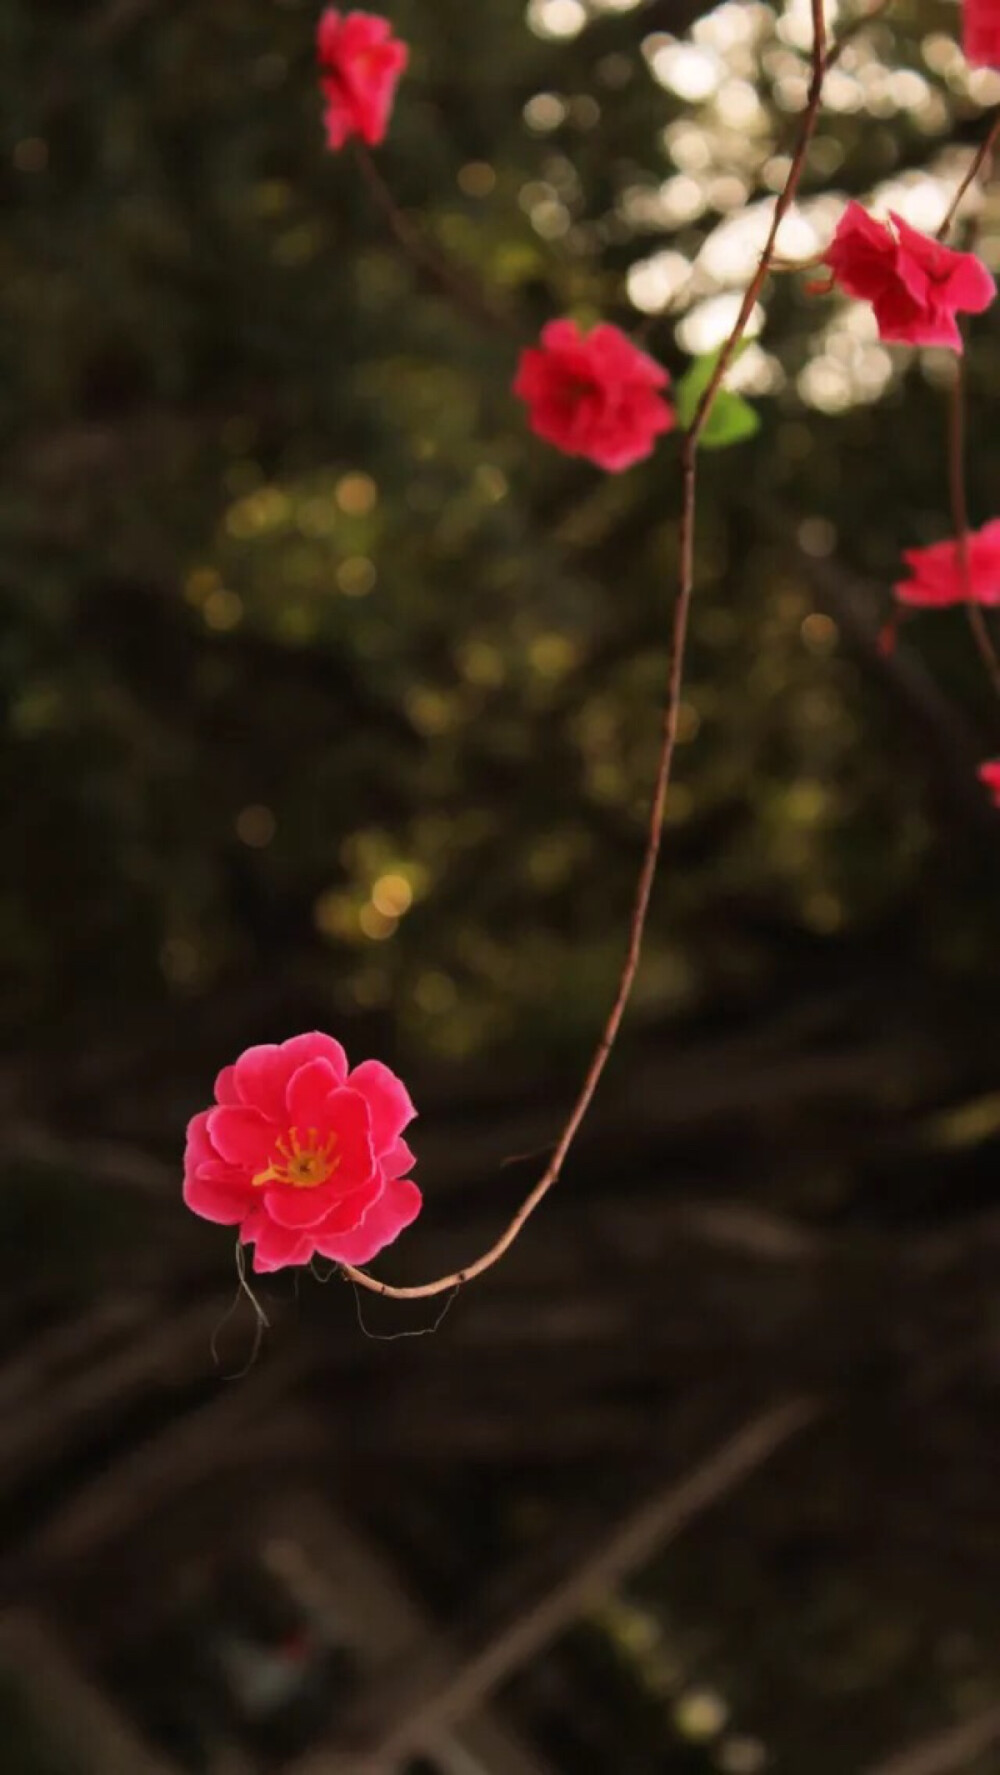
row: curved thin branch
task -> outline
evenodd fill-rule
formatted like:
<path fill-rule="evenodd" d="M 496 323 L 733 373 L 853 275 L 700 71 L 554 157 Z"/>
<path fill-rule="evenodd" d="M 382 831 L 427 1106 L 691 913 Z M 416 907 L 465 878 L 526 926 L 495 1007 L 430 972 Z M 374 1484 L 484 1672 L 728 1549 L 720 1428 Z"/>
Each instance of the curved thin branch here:
<path fill-rule="evenodd" d="M 932 1738 L 925 1739 L 872 1768 L 867 1775 L 961 1775 L 961 1771 L 970 1769 L 972 1762 L 1000 1741 L 1000 1707 L 993 1707 Z"/>
<path fill-rule="evenodd" d="M 990 158 L 1000 138 L 1000 111 L 998 111 L 984 140 L 975 153 L 967 171 L 957 188 L 947 212 L 937 232 L 937 239 L 943 241 L 947 238 L 965 196 L 981 170 Z"/>
<path fill-rule="evenodd" d="M 948 455 L 950 500 L 957 542 L 959 565 L 970 631 L 995 693 L 1000 698 L 1000 660 L 984 614 L 974 595 L 970 568 L 968 504 L 965 481 L 965 381 L 963 356 L 957 355 L 951 387 L 949 409 Z M 988 180 L 993 151 L 1000 135 L 1000 115 L 1000 110 L 959 185 L 937 234 L 938 240 L 945 241 L 964 197 L 979 173 L 984 169 Z"/>
<path fill-rule="evenodd" d="M 675 752 L 694 579 L 694 554 L 698 444 L 725 375 L 740 342 L 769 271 L 779 228 L 795 197 L 818 116 L 828 59 L 823 0 L 811 0 L 813 33 L 812 72 L 809 93 L 785 185 L 777 199 L 767 239 L 734 323 L 681 447 L 682 500 L 679 541 L 679 586 L 673 614 L 670 662 L 660 750 L 649 817 L 647 840 L 630 922 L 626 954 L 614 1001 L 582 1084 L 545 1171 L 495 1243 L 465 1267 L 427 1283 L 408 1286 L 389 1285 L 350 1265 L 341 1266 L 345 1277 L 376 1294 L 396 1299 L 425 1299 L 459 1287 L 487 1271 L 502 1258 L 559 1177 L 577 1133 L 589 1109 L 617 1037 L 637 973 L 647 917 L 662 841 L 665 810 Z"/>

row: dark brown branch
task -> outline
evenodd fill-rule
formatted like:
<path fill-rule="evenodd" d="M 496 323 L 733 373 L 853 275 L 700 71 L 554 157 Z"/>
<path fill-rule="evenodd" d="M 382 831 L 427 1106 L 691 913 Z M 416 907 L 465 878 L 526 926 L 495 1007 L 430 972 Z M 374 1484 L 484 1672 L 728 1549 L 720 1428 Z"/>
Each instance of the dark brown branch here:
<path fill-rule="evenodd" d="M 957 188 L 947 212 L 937 232 L 937 238 L 942 241 L 946 240 L 961 204 L 966 194 L 981 170 L 989 159 L 1000 137 L 1000 111 L 998 111 L 985 139 L 976 151 L 965 175 Z"/>

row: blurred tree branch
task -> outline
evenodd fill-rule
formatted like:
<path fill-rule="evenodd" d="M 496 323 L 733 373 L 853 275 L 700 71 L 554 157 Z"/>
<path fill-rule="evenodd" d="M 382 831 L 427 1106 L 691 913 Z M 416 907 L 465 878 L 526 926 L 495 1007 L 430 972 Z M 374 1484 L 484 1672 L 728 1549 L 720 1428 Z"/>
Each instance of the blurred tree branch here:
<path fill-rule="evenodd" d="M 937 1736 L 925 1739 L 871 1767 L 865 1775 L 962 1775 L 1000 1740 L 1000 1707 L 994 1707 L 974 1716 Z"/>

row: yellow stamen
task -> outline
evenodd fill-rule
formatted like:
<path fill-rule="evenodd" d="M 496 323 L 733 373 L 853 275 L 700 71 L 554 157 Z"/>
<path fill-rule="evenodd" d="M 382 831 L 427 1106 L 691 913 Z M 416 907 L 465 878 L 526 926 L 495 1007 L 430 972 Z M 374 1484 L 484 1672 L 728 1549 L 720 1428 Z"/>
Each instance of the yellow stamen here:
<path fill-rule="evenodd" d="M 331 1134 L 321 1147 L 318 1143 L 318 1134 L 315 1128 L 309 1129 L 309 1143 L 303 1146 L 297 1128 L 292 1127 L 287 1138 L 282 1137 L 276 1142 L 275 1153 L 266 1169 L 256 1174 L 252 1179 L 253 1187 L 262 1187 L 270 1183 L 283 1183 L 299 1189 L 314 1188 L 327 1182 L 339 1167 L 340 1157 L 333 1157 L 333 1150 L 338 1143 L 336 1134 Z"/>

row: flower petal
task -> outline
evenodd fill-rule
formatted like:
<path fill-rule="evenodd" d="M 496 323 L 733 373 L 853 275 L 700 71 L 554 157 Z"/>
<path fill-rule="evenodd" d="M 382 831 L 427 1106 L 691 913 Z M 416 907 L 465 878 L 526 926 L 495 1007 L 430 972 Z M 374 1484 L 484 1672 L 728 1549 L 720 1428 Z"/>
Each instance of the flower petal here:
<path fill-rule="evenodd" d="M 316 1250 L 336 1262 L 358 1265 L 368 1262 L 415 1220 L 422 1206 L 421 1193 L 415 1184 L 406 1179 L 397 1179 L 389 1182 L 356 1231 L 342 1234 L 317 1235 Z"/>
<path fill-rule="evenodd" d="M 384 1178 L 377 1172 L 373 1172 L 361 1188 L 339 1198 L 321 1223 L 312 1229 L 314 1239 L 340 1234 L 352 1233 L 358 1230 L 367 1215 L 381 1196 L 385 1187 Z"/>
<path fill-rule="evenodd" d="M 220 1166 L 217 1170 L 207 1166 L 201 1169 L 186 1171 L 183 1184 L 183 1199 L 188 1208 L 199 1217 L 217 1224 L 234 1225 L 243 1222 L 250 1204 L 249 1185 L 236 1174 L 225 1175 L 229 1168 Z"/>
<path fill-rule="evenodd" d="M 333 1092 L 327 1102 L 328 1118 L 327 1126 L 337 1135 L 336 1155 L 339 1161 L 334 1180 L 339 1194 L 346 1194 L 364 1185 L 376 1168 L 372 1144 L 370 1114 L 367 1100 L 361 1093 L 348 1086 Z"/>
<path fill-rule="evenodd" d="M 614 473 L 651 454 L 657 434 L 669 430 L 676 421 L 674 412 L 659 391 L 669 383 L 669 374 L 616 327 L 604 322 L 583 337 L 575 323 L 566 319 L 549 322 L 542 330 L 540 348 L 523 351 L 512 391 L 527 404 L 530 430 L 568 454 L 581 456 Z"/>
<path fill-rule="evenodd" d="M 217 1153 L 225 1162 L 242 1168 L 253 1174 L 265 1168 L 274 1145 L 276 1132 L 274 1124 L 254 1109 L 222 1106 L 208 1113 L 208 1133 Z"/>
<path fill-rule="evenodd" d="M 298 1188 L 281 1182 L 264 1188 L 264 1206 L 269 1217 L 281 1227 L 301 1230 L 316 1226 L 325 1219 L 340 1199 L 335 1179 L 329 1183 L 310 1188 Z"/>
<path fill-rule="evenodd" d="M 577 324 L 569 319 L 564 318 L 551 320 L 543 326 L 540 336 L 541 344 L 545 352 L 556 354 L 563 353 L 578 353 L 583 345 L 584 339 Z"/>
<path fill-rule="evenodd" d="M 347 1073 L 347 1057 L 340 1043 L 319 1031 L 289 1039 L 281 1044 L 263 1044 L 249 1048 L 240 1057 L 232 1070 L 239 1104 L 257 1110 L 283 1126 L 286 1119 L 286 1094 L 289 1081 L 297 1070 L 312 1060 L 323 1060 L 328 1064 L 336 1082 L 342 1083 Z"/>
<path fill-rule="evenodd" d="M 281 1046 L 281 1054 L 289 1064 L 285 1082 L 296 1069 L 311 1060 L 324 1060 L 330 1065 L 341 1084 L 347 1076 L 348 1064 L 346 1053 L 342 1045 L 333 1038 L 323 1032 L 311 1032 L 288 1039 Z"/>
<path fill-rule="evenodd" d="M 320 86 L 328 105 L 325 120 L 330 147 L 339 148 L 352 135 L 358 134 L 370 145 L 377 145 L 385 136 L 397 84 L 409 60 L 408 46 L 392 36 L 389 20 L 363 12 L 353 12 L 343 17 L 332 8 L 322 15 L 317 30 L 317 47 L 320 66 Z"/>
<path fill-rule="evenodd" d="M 207 1161 L 216 1160 L 219 1156 L 211 1141 L 208 1130 L 211 1111 L 206 1110 L 197 1114 L 190 1119 L 187 1128 L 184 1162 L 186 1167 L 194 1168 Z"/>
<path fill-rule="evenodd" d="M 284 1267 L 309 1263 L 314 1247 L 310 1236 L 294 1232 L 277 1225 L 270 1219 L 263 1207 L 258 1207 L 246 1220 L 241 1230 L 242 1243 L 255 1243 L 254 1268 L 256 1273 L 269 1273 Z"/>
<path fill-rule="evenodd" d="M 220 1105 L 238 1105 L 241 1100 L 236 1089 L 235 1074 L 235 1066 L 230 1065 L 223 1068 L 218 1074 L 215 1082 L 214 1091 L 216 1103 Z"/>
<path fill-rule="evenodd" d="M 415 1156 L 405 1141 L 399 1139 L 390 1150 L 380 1159 L 379 1164 L 384 1178 L 391 1180 L 402 1176 L 413 1167 L 416 1162 Z"/>
<path fill-rule="evenodd" d="M 887 224 L 877 222 L 854 200 L 847 205 L 823 258 L 846 295 L 870 301 L 880 294 L 893 275 L 898 250 Z"/>
<path fill-rule="evenodd" d="M 929 285 L 929 296 L 932 304 L 959 311 L 978 313 L 990 305 L 996 294 L 996 285 L 991 273 L 976 254 L 957 251 L 915 229 L 896 213 L 890 212 L 901 245 L 902 255 L 914 261 L 925 272 Z"/>
<path fill-rule="evenodd" d="M 238 1100 L 244 1106 L 258 1111 L 273 1121 L 280 1121 L 284 1113 L 284 1088 L 287 1075 L 280 1059 L 280 1050 L 277 1044 L 271 1043 L 250 1047 L 236 1061 L 233 1071 Z"/>
<path fill-rule="evenodd" d="M 344 23 L 339 12 L 333 8 L 328 8 L 320 17 L 317 27 L 317 51 L 321 63 L 335 64 L 340 49 Z"/>
<path fill-rule="evenodd" d="M 1000 760 L 986 761 L 978 767 L 977 776 L 979 780 L 989 792 L 992 798 L 994 805 L 1000 807 Z"/>
<path fill-rule="evenodd" d="M 417 1112 L 402 1081 L 384 1064 L 375 1060 L 369 1060 L 356 1067 L 349 1076 L 349 1086 L 363 1095 L 368 1105 L 371 1121 L 371 1137 L 375 1155 L 386 1153 Z"/>
<path fill-rule="evenodd" d="M 294 1072 L 286 1088 L 284 1113 L 289 1124 L 302 1132 L 314 1127 L 323 1139 L 331 1127 L 329 1100 L 338 1087 L 339 1081 L 336 1073 L 326 1060 L 311 1060 Z"/>

